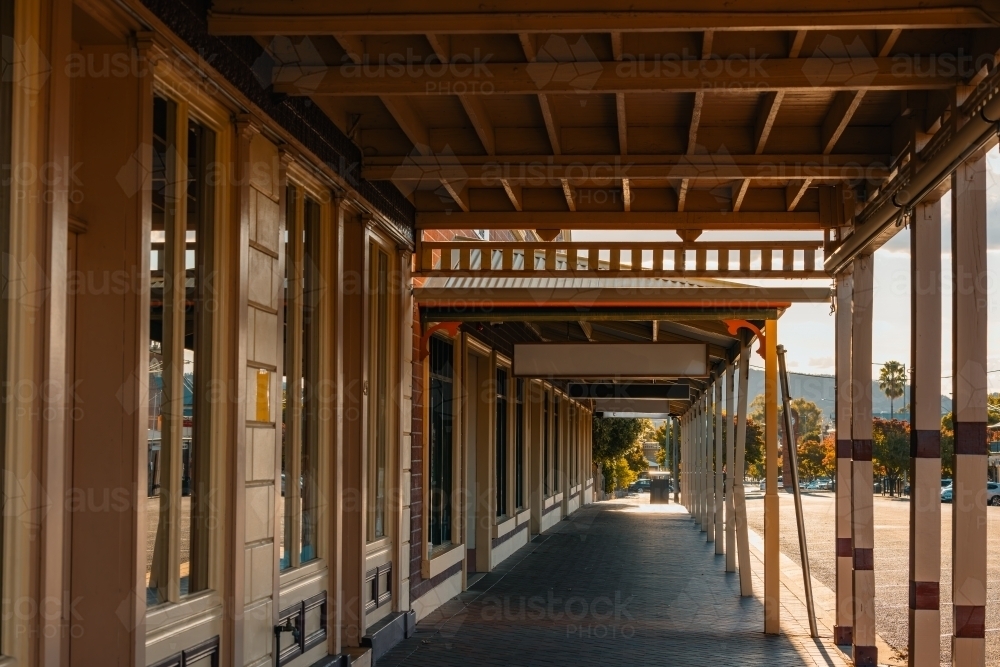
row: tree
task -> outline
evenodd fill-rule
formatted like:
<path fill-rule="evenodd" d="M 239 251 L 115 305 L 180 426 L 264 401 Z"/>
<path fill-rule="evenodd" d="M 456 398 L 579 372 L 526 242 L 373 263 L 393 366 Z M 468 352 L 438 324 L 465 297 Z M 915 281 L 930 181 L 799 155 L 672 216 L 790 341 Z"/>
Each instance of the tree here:
<path fill-rule="evenodd" d="M 746 474 L 755 479 L 763 478 L 764 468 L 764 436 L 763 425 L 750 416 L 746 420 L 745 455 L 745 468 Z"/>
<path fill-rule="evenodd" d="M 605 476 L 605 491 L 610 492 L 617 488 L 625 488 L 636 480 L 637 474 L 649 466 L 642 450 L 642 444 L 648 435 L 653 433 L 652 422 L 648 419 L 624 418 L 602 418 L 593 420 L 593 462 L 602 464 Z"/>
<path fill-rule="evenodd" d="M 879 418 L 873 418 L 872 458 L 875 469 L 889 480 L 889 489 L 895 488 L 895 484 L 902 476 L 904 470 L 908 469 L 910 458 L 910 428 L 908 422 L 899 420 L 887 420 Z"/>
<path fill-rule="evenodd" d="M 942 478 L 954 478 L 954 442 L 953 419 L 953 413 L 949 412 L 942 416 L 941 423 L 941 454 Z"/>
<path fill-rule="evenodd" d="M 988 424 L 992 425 L 1000 422 L 1000 393 L 996 392 L 988 394 L 987 401 L 987 410 Z"/>
<path fill-rule="evenodd" d="M 831 477 L 835 467 L 836 458 L 835 445 L 831 437 L 821 439 L 818 433 L 811 433 L 799 441 L 798 460 L 799 478 L 805 480 L 810 480 L 820 477 Z"/>
<path fill-rule="evenodd" d="M 800 439 L 811 433 L 821 433 L 823 411 L 813 402 L 803 398 L 793 398 L 790 402 L 792 410 L 793 424 Z M 752 401 L 748 409 L 750 417 L 757 422 L 764 424 L 765 403 L 763 393 Z M 783 405 L 779 404 L 778 409 L 779 424 L 783 423 Z M 779 427 L 779 437 L 783 430 Z"/>
<path fill-rule="evenodd" d="M 663 468 L 668 467 L 668 462 L 672 456 L 672 451 L 668 451 L 667 442 L 668 436 L 669 422 L 665 421 L 655 430 L 654 438 L 659 444 L 659 449 L 657 453 L 657 463 Z"/>
<path fill-rule="evenodd" d="M 890 420 L 894 419 L 894 399 L 904 396 L 906 380 L 905 366 L 897 361 L 888 361 L 881 367 L 879 378 L 879 388 L 890 400 Z"/>

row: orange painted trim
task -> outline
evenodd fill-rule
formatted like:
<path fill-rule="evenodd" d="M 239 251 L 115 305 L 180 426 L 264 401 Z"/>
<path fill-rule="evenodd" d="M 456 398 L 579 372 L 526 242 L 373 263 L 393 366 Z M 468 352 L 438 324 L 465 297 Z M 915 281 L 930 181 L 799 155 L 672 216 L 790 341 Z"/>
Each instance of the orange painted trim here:
<path fill-rule="evenodd" d="M 736 319 L 738 320 L 726 320 L 722 321 L 726 324 L 729 333 L 735 336 L 740 328 L 746 328 L 754 332 L 758 339 L 760 344 L 758 348 L 757 353 L 763 358 L 765 358 L 765 334 L 755 325 L 749 321 Z"/>
<path fill-rule="evenodd" d="M 458 332 L 462 322 L 442 322 L 434 325 L 425 331 L 421 337 L 419 352 L 419 360 L 422 361 L 429 355 L 429 338 L 437 331 L 446 331 L 450 336 L 454 337 Z"/>
<path fill-rule="evenodd" d="M 455 299 L 442 300 L 433 298 L 426 300 L 418 300 L 418 304 L 423 307 L 457 307 L 465 309 L 474 308 L 502 308 L 525 307 L 541 309 L 559 307 L 602 307 L 614 309 L 625 308 L 695 308 L 699 307 L 716 308 L 765 308 L 786 309 L 793 305 L 789 302 L 760 302 L 749 300 L 728 300 L 721 302 L 715 300 L 699 301 L 639 301 L 587 302 L 582 300 L 558 301 L 503 301 Z"/>

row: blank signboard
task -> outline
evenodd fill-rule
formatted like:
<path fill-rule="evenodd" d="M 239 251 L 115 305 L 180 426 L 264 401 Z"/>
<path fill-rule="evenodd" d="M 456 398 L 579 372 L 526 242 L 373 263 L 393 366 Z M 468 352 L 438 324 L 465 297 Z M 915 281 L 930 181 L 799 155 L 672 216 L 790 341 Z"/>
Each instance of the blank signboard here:
<path fill-rule="evenodd" d="M 514 345 L 514 375 L 526 377 L 592 378 L 610 378 L 705 377 L 708 373 L 707 345 L 702 343 L 525 343 Z"/>

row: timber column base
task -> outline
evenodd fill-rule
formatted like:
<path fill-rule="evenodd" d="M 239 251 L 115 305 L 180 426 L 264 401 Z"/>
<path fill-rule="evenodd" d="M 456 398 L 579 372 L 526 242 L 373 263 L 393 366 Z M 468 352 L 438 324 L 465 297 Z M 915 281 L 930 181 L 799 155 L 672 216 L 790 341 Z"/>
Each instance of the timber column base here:
<path fill-rule="evenodd" d="M 911 609 L 909 611 L 909 645 L 911 649 L 910 665 L 914 667 L 940 667 L 940 611 L 936 609 Z"/>
<path fill-rule="evenodd" d="M 779 634 L 780 628 L 780 556 L 779 523 L 779 499 L 776 493 L 765 496 L 764 501 L 765 524 L 764 529 L 764 609 L 765 613 L 764 630 L 765 634 Z"/>
<path fill-rule="evenodd" d="M 878 663 L 877 659 L 878 655 L 877 647 L 873 646 L 854 646 L 852 655 L 855 667 L 877 667 Z"/>
<path fill-rule="evenodd" d="M 836 645 L 843 646 L 850 646 L 853 642 L 853 628 L 850 626 L 834 626 L 834 640 Z"/>

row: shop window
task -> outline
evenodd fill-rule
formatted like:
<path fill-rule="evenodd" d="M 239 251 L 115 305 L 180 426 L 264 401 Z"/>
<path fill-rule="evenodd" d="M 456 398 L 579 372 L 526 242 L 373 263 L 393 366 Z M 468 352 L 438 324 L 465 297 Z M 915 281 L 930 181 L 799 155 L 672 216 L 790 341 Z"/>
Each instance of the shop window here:
<path fill-rule="evenodd" d="M 508 489 L 508 408 L 508 370 L 504 367 L 497 367 L 496 372 L 495 433 L 496 511 L 496 515 L 499 517 L 507 515 Z"/>
<path fill-rule="evenodd" d="M 560 490 L 560 401 L 558 396 L 553 395 L 553 492 L 557 494 Z"/>
<path fill-rule="evenodd" d="M 516 402 L 515 413 L 515 500 L 517 509 L 521 509 L 525 506 L 524 495 L 524 461 L 525 457 L 524 418 L 524 380 L 519 378 L 515 382 L 515 398 Z"/>
<path fill-rule="evenodd" d="M 377 244 L 372 243 L 371 249 L 370 304 L 370 370 L 368 392 L 370 416 L 369 426 L 368 493 L 368 540 L 372 541 L 387 536 L 387 527 L 388 447 L 391 419 L 389 404 L 391 356 L 390 352 L 391 320 L 389 284 L 390 273 L 388 253 Z"/>
<path fill-rule="evenodd" d="M 281 570 L 292 568 L 318 558 L 319 468 L 319 333 L 320 275 L 316 253 L 319 246 L 320 206 L 294 186 L 287 186 L 286 203 L 283 384 L 281 446 L 281 506 L 282 528 L 279 532 L 279 559 Z"/>
<path fill-rule="evenodd" d="M 550 494 L 550 479 L 551 475 L 550 458 L 550 396 L 548 392 L 545 392 L 543 400 L 543 425 L 542 429 L 543 443 L 543 478 L 544 494 L 547 498 Z"/>
<path fill-rule="evenodd" d="M 453 363 L 454 347 L 451 341 L 435 336 L 430 339 L 430 367 L 429 371 L 430 399 L 429 413 L 430 433 L 429 473 L 430 477 L 430 547 L 452 543 L 452 503 L 454 398 Z"/>
<path fill-rule="evenodd" d="M 215 132 L 186 116 L 185 108 L 161 97 L 154 98 L 153 129 L 152 219 L 150 245 L 150 270 L 149 411 L 148 432 L 149 460 L 147 488 L 152 500 L 147 515 L 147 603 L 153 606 L 208 589 L 212 493 L 211 480 L 211 457 L 210 348 L 214 307 L 212 266 L 214 202 Z"/>

